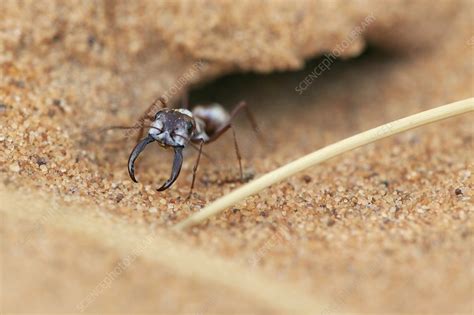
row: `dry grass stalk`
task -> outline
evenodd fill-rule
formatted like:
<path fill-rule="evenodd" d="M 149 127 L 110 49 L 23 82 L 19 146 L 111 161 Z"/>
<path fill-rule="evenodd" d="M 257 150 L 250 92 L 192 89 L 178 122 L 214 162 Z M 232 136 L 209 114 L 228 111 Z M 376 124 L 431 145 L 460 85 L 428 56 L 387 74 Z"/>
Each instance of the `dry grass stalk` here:
<path fill-rule="evenodd" d="M 406 117 L 380 126 L 355 135 L 330 145 L 311 153 L 270 172 L 218 199 L 203 209 L 184 220 L 174 226 L 175 230 L 179 230 L 199 223 L 252 195 L 301 171 L 359 147 L 402 132 L 424 125 L 455 116 L 463 114 L 474 110 L 474 98 L 467 99 L 445 105 Z"/>

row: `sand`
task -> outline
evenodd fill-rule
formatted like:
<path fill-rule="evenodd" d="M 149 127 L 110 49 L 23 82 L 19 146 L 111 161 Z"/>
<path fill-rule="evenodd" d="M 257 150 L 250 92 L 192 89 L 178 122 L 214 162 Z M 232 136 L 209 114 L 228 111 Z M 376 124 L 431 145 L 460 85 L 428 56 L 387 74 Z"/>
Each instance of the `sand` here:
<path fill-rule="evenodd" d="M 248 199 L 202 225 L 181 233 L 170 232 L 170 227 L 237 186 L 238 169 L 230 134 L 205 149 L 214 161 L 203 158 L 193 199 L 185 202 L 196 152 L 188 151 L 181 176 L 171 189 L 161 194 L 154 190 L 168 177 L 171 154 L 158 147 L 148 149 L 137 163 L 138 185 L 129 180 L 125 165 L 135 139 L 119 131 L 100 134 L 97 129 L 116 124 L 132 125 L 157 93 L 165 92 L 207 52 L 194 56 L 184 53 L 174 64 L 164 49 L 154 61 L 149 47 L 143 47 L 139 26 L 132 29 L 111 46 L 91 37 L 78 47 L 74 31 L 55 44 L 55 34 L 47 35 L 54 41 L 39 45 L 25 34 L 23 45 L 36 50 L 24 49 L 3 57 L 0 67 L 0 200 L 2 253 L 1 310 L 7 312 L 69 312 L 264 313 L 410 312 L 472 313 L 473 276 L 472 161 L 473 113 L 420 128 L 362 148 L 305 172 Z M 423 45 L 415 50 L 394 50 L 377 35 L 366 35 L 375 46 L 357 58 L 333 63 L 301 96 L 294 88 L 324 59 L 315 59 L 300 71 L 263 75 L 251 74 L 227 77 L 191 94 L 191 101 L 217 100 L 230 108 L 243 98 L 248 100 L 272 149 L 257 146 L 249 124 L 242 117 L 236 127 L 246 173 L 258 176 L 306 153 L 385 122 L 473 95 L 473 78 L 472 2 L 462 2 L 466 7 L 455 18 L 438 20 L 440 29 L 450 29 L 434 46 Z M 315 47 L 291 59 L 272 57 L 264 64 L 249 57 L 235 61 L 241 68 L 262 71 L 300 67 L 304 59 L 319 53 Z M 236 69 L 234 64 L 217 53 L 189 83 L 202 82 Z M 31 34 L 45 35 L 48 28 L 39 26 Z M 67 20 L 71 27 L 82 20 L 71 15 Z"/>

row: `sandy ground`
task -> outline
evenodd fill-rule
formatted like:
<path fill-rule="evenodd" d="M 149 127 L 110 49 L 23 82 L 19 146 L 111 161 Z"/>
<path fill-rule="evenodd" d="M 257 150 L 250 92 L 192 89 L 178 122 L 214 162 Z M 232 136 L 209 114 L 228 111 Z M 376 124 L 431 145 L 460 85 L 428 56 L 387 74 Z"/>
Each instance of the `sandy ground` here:
<path fill-rule="evenodd" d="M 110 68 L 70 60 L 55 68 L 43 67 L 40 61 L 24 55 L 19 63 L 1 63 L 0 153 L 1 262 L 1 305 L 4 312 L 69 312 L 250 313 L 336 313 L 341 311 L 400 313 L 413 312 L 472 313 L 473 276 L 472 159 L 473 113 L 414 130 L 362 148 L 307 171 L 242 202 L 203 225 L 178 234 L 170 232 L 170 227 L 216 198 L 240 185 L 232 181 L 238 173 L 230 134 L 205 149 L 214 160 L 203 159 L 193 200 L 185 202 L 196 152 L 189 151 L 180 178 L 172 189 L 160 194 L 154 190 L 169 175 L 170 155 L 159 148 L 150 148 L 137 163 L 138 185 L 131 182 L 126 171 L 126 161 L 135 140 L 118 131 L 102 135 L 96 129 L 108 125 L 133 124 L 141 111 L 129 103 L 145 109 L 154 91 L 151 74 L 136 69 L 127 75 Z M 273 146 L 270 150 L 255 145 L 255 139 L 244 118 L 237 126 L 246 172 L 257 176 L 313 150 L 382 123 L 443 104 L 474 96 L 472 10 L 468 10 L 450 24 L 450 34 L 433 47 L 407 54 L 390 54 L 375 48 L 355 60 L 336 62 L 301 95 L 294 89 L 322 60 L 315 60 L 303 70 L 292 73 L 227 77 L 191 95 L 191 101 L 218 100 L 230 108 L 244 97 L 259 119 L 261 128 Z"/>

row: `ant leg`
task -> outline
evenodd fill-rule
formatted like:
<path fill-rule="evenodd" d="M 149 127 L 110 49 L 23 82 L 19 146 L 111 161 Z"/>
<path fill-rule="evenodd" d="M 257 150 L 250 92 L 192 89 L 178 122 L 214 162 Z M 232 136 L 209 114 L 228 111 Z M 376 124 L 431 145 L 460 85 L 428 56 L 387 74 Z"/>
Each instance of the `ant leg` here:
<path fill-rule="evenodd" d="M 231 127 L 231 123 L 233 120 L 242 109 L 245 109 L 247 116 L 247 117 L 251 124 L 254 131 L 258 138 L 261 143 L 265 143 L 265 142 L 259 131 L 258 125 L 257 125 L 255 120 L 245 101 L 241 101 L 231 112 L 229 121 L 218 129 L 214 134 L 210 136 L 210 139 L 206 142 L 209 143 L 215 141 Z"/>
<path fill-rule="evenodd" d="M 161 96 L 156 99 L 153 102 L 144 112 L 144 114 L 140 117 L 139 122 L 142 125 L 144 120 L 149 119 L 153 120 L 154 119 L 154 115 L 157 111 L 157 109 L 162 109 L 167 107 L 167 103 L 165 97 Z M 161 105 L 158 105 L 160 101 Z"/>
<path fill-rule="evenodd" d="M 264 143 L 266 142 L 261 133 L 257 123 L 254 116 L 251 111 L 246 101 L 240 101 L 234 108 L 231 113 L 231 120 L 243 109 L 244 109 L 248 120 L 250 123 L 252 128 L 260 143 Z"/>
<path fill-rule="evenodd" d="M 231 126 L 230 120 L 229 122 L 220 127 L 214 134 L 210 136 L 206 143 L 210 143 L 215 141 L 227 131 Z"/>
<path fill-rule="evenodd" d="M 239 164 L 240 174 L 241 181 L 243 181 L 243 171 L 240 152 L 236 138 L 236 134 L 235 133 L 234 128 L 232 128 L 232 122 L 233 120 L 242 109 L 245 109 L 248 118 L 256 135 L 257 135 L 259 142 L 265 143 L 259 131 L 259 129 L 253 116 L 249 109 L 247 104 L 245 101 L 241 101 L 232 111 L 230 115 L 230 118 L 227 123 L 224 124 L 213 134 L 210 137 L 205 143 L 210 143 L 217 140 L 221 136 L 230 128 L 232 129 L 234 138 L 234 145 Z"/>
<path fill-rule="evenodd" d="M 208 159 L 212 162 L 216 161 L 210 156 L 211 155 L 205 153 L 205 152 L 202 151 L 202 155 Z M 189 144 L 194 150 L 195 150 L 199 152 L 199 147 L 194 145 L 191 141 Z"/>
<path fill-rule="evenodd" d="M 138 120 L 133 126 L 112 126 L 99 129 L 101 132 L 105 132 L 109 130 L 113 130 L 120 129 L 129 131 L 126 136 L 127 138 L 132 136 L 131 131 L 138 129 L 137 137 L 136 142 L 138 143 L 141 139 L 143 135 L 145 127 L 147 127 L 144 122 L 148 120 L 153 121 L 154 119 L 154 114 L 153 114 L 158 106 L 158 101 L 162 104 L 159 108 L 167 108 L 166 100 L 162 95 L 154 101 L 142 115 Z"/>
<path fill-rule="evenodd" d="M 236 136 L 235 130 L 231 125 L 232 133 L 233 133 L 234 145 L 235 150 L 239 165 L 240 175 L 240 179 L 242 183 L 244 179 L 243 175 L 243 172 L 241 158 L 240 151 L 238 145 L 237 139 Z"/>
<path fill-rule="evenodd" d="M 242 164 L 242 160 L 237 140 L 235 131 L 230 122 L 227 123 L 218 130 L 209 140 L 205 142 L 206 144 L 212 142 L 216 140 L 222 135 L 230 128 L 232 129 L 234 142 L 234 146 L 239 165 L 240 175 L 240 181 L 244 183 L 243 169 Z"/>
<path fill-rule="evenodd" d="M 161 96 L 156 99 L 153 102 L 147 109 L 141 117 L 136 125 L 140 126 L 141 127 L 137 135 L 137 143 L 140 141 L 143 136 L 145 126 L 144 125 L 144 121 L 148 119 L 149 120 L 153 121 L 154 119 L 154 113 L 156 113 L 158 109 L 166 108 L 167 104 L 166 99 L 162 96 Z M 158 103 L 159 101 L 161 104 L 160 106 Z"/>
<path fill-rule="evenodd" d="M 129 131 L 139 129 L 138 139 L 137 142 L 140 140 L 143 133 L 144 128 L 147 127 L 143 122 L 147 119 L 152 120 L 153 117 L 145 117 L 147 118 L 143 119 L 141 123 L 134 126 L 126 126 L 120 125 L 112 126 L 101 128 L 98 129 L 99 132 L 104 133 L 111 130 L 125 130 Z M 130 135 L 128 132 L 127 137 Z"/>
<path fill-rule="evenodd" d="M 137 143 L 142 139 L 145 127 L 144 121 L 147 120 L 147 119 L 152 121 L 154 118 L 154 116 L 150 115 L 152 116 L 142 116 L 142 118 L 139 123 L 140 128 L 137 134 L 136 141 Z"/>
<path fill-rule="evenodd" d="M 202 149 L 204 142 L 201 138 L 199 145 L 199 150 L 196 162 L 193 168 L 193 174 L 191 186 L 189 194 L 187 198 L 189 200 L 192 194 L 195 182 L 196 175 L 202 152 Z"/>

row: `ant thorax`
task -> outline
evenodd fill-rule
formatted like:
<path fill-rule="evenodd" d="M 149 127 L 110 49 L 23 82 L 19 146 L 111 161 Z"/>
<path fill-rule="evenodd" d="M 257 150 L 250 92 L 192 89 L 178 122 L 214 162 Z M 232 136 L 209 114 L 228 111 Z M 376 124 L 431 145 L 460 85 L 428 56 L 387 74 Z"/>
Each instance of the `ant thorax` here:
<path fill-rule="evenodd" d="M 194 117 L 195 125 L 196 127 L 194 135 L 192 140 L 198 141 L 202 141 L 201 140 L 205 142 L 209 140 L 209 136 L 206 132 L 206 125 L 205 121 L 198 117 Z"/>
<path fill-rule="evenodd" d="M 165 147 L 184 147 L 192 138 L 194 134 L 196 124 L 194 120 L 193 115 L 188 109 L 165 109 L 160 111 L 155 115 L 155 119 L 151 124 L 148 134 L 161 145 Z"/>

